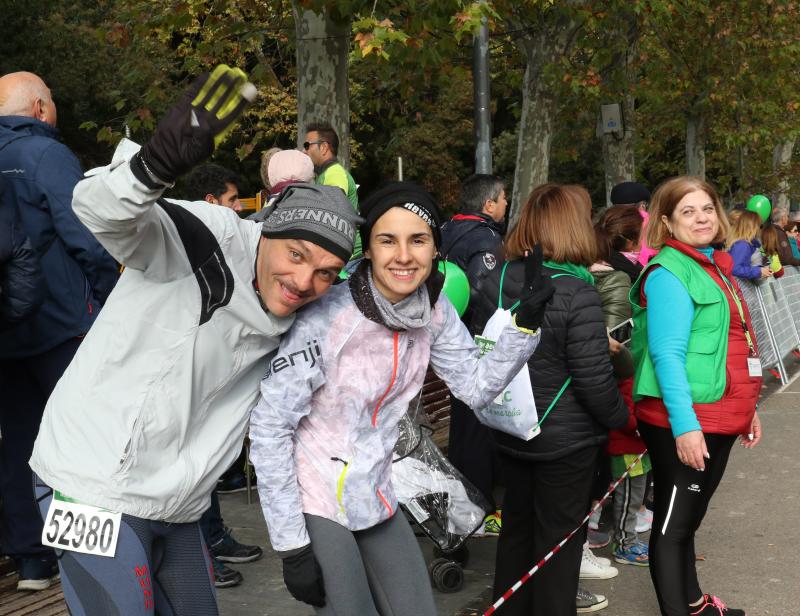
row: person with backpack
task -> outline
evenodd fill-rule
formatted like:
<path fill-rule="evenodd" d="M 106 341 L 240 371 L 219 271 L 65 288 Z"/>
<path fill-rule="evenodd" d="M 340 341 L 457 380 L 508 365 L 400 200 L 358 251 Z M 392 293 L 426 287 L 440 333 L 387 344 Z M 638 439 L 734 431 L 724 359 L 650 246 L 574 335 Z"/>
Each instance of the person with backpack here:
<path fill-rule="evenodd" d="M 502 528 L 498 542 L 493 597 L 499 598 L 578 525 L 589 510 L 596 460 L 602 446 L 606 443 L 609 429 L 624 427 L 629 415 L 614 376 L 600 298 L 593 285 L 594 280 L 588 269 L 596 260 L 597 247 L 591 220 L 591 202 L 585 188 L 549 183 L 535 188 L 522 209 L 517 225 L 510 231 L 505 243 L 506 265 L 485 279 L 475 311 L 476 325 L 487 322 L 498 306 L 509 308 L 519 299 L 524 278 L 523 254 L 541 243 L 544 259 L 543 273 L 551 278 L 555 293 L 544 314 L 541 343 L 528 362 L 542 432 L 528 441 L 494 431 L 506 486 Z M 508 615 L 543 616 L 573 616 L 578 611 L 596 611 L 608 604 L 604 596 L 577 590 L 586 531 L 584 527 L 539 571 L 504 604 L 503 609 Z"/>

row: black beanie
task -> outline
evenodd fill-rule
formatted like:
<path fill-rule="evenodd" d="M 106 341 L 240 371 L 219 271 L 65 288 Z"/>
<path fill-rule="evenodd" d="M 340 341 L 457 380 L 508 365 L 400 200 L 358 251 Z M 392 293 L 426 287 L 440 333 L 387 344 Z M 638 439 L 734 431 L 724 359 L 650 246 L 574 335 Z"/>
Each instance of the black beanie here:
<path fill-rule="evenodd" d="M 643 185 L 637 182 L 627 181 L 618 184 L 613 187 L 610 194 L 610 200 L 613 205 L 634 205 L 643 202 L 649 201 L 651 195 L 648 189 Z"/>
<path fill-rule="evenodd" d="M 393 181 L 384 185 L 369 195 L 360 205 L 360 214 L 365 220 L 360 229 L 363 251 L 368 249 L 371 230 L 377 220 L 392 207 L 401 207 L 418 215 L 431 227 L 434 242 L 437 249 L 441 246 L 441 215 L 438 207 L 432 195 L 419 185 L 412 182 Z"/>

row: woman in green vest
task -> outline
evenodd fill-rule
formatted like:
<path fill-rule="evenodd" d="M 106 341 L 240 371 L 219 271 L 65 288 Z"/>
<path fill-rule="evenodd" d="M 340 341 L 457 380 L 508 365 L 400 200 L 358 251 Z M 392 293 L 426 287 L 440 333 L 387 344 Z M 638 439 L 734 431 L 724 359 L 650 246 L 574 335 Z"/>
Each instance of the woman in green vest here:
<path fill-rule="evenodd" d="M 694 537 L 725 470 L 731 448 L 738 435 L 747 449 L 756 445 L 761 437 L 761 426 L 755 409 L 761 385 L 761 369 L 748 310 L 732 273 L 733 261 L 728 253 L 712 248 L 725 240 L 729 225 L 714 187 L 700 178 L 680 177 L 663 182 L 652 197 L 647 239 L 650 246 L 659 250 L 630 291 L 634 317 L 632 348 L 636 368 L 633 394 L 639 431 L 649 449 L 655 481 L 654 521 L 649 546 L 650 572 L 663 616 L 745 616 L 745 611 L 727 607 L 720 599 L 701 590 L 695 567 Z"/>

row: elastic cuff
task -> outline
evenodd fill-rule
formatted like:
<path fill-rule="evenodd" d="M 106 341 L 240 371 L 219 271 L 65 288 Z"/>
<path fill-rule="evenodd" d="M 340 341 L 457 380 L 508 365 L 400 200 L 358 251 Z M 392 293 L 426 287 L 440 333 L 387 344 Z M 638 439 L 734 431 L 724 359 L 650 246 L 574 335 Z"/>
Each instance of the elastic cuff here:
<path fill-rule="evenodd" d="M 311 544 L 310 543 L 301 547 L 289 550 L 282 551 L 278 551 L 277 554 L 281 559 L 285 559 L 290 557 L 295 556 L 305 551 L 310 548 Z"/>
<path fill-rule="evenodd" d="M 540 327 L 535 330 L 528 329 L 521 326 L 517 324 L 516 319 L 516 314 L 514 314 L 512 318 L 512 322 L 515 328 L 521 332 L 530 335 L 535 335 L 540 331 L 541 327 Z"/>
<path fill-rule="evenodd" d="M 702 431 L 702 426 L 696 418 L 692 421 L 687 419 L 676 424 L 670 420 L 671 429 L 674 437 L 675 438 L 685 433 L 692 431 Z"/>
<path fill-rule="evenodd" d="M 170 183 L 158 178 L 147 165 L 139 150 L 131 159 L 129 164 L 132 172 L 136 178 L 150 190 L 162 190 L 174 186 L 174 182 Z"/>

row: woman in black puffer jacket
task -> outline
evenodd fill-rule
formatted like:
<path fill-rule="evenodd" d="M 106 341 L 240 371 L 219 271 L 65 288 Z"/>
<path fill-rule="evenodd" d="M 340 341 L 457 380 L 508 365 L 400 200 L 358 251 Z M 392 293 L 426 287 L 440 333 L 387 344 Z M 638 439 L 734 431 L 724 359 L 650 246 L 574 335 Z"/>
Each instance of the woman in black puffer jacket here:
<path fill-rule="evenodd" d="M 541 434 L 527 442 L 497 431 L 493 433 L 502 464 L 506 486 L 496 564 L 494 594 L 497 599 L 578 524 L 589 510 L 595 460 L 610 430 L 626 425 L 629 413 L 616 385 L 609 354 L 609 344 L 600 301 L 587 268 L 596 260 L 596 244 L 590 217 L 591 206 L 588 193 L 582 187 L 547 184 L 534 189 L 523 209 L 518 223 L 506 239 L 507 268 L 499 268 L 480 286 L 480 300 L 474 308 L 473 326 L 480 330 L 496 309 L 502 284 L 502 306 L 509 308 L 518 298 L 525 275 L 521 257 L 537 243 L 543 245 L 545 271 L 550 273 L 556 293 L 545 311 L 541 342 L 528 364 L 541 423 Z M 504 613 L 531 616 L 574 616 L 582 549 L 586 529 L 572 539 L 504 605 Z M 563 388 L 563 393 L 545 419 L 541 416 Z"/>

